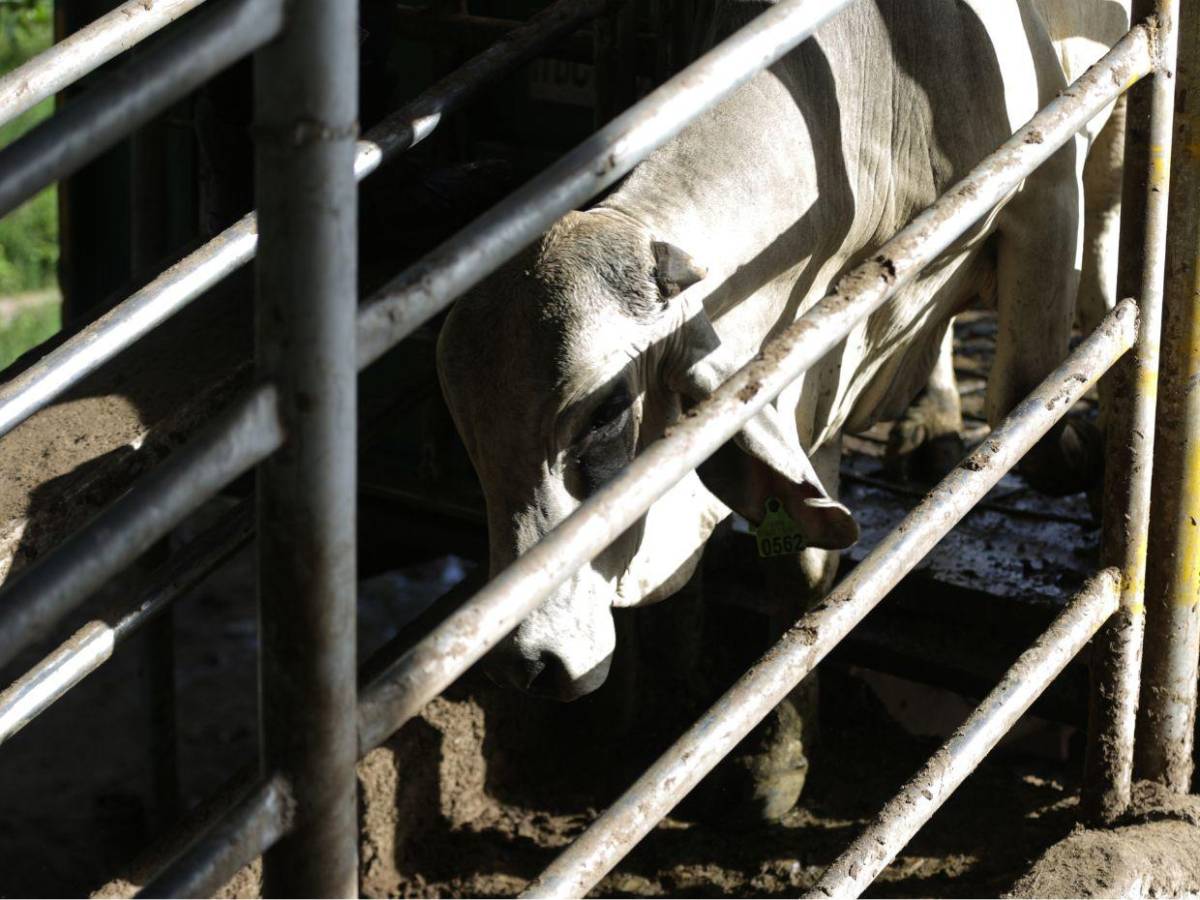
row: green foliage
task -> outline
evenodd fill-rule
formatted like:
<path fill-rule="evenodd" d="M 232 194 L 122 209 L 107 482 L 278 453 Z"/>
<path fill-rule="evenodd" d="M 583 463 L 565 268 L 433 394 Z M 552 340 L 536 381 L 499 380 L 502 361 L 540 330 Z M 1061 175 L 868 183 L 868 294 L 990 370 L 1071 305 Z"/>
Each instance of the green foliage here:
<path fill-rule="evenodd" d="M 53 188 L 49 188 L 14 212 L 0 220 L 0 295 L 41 289 L 54 283 L 58 256 L 57 234 L 58 230 L 56 196 Z M 0 0 L 0 72 L 10 71 L 52 44 L 52 0 Z M 10 143 L 53 112 L 53 100 L 48 100 L 0 128 L 0 146 Z"/>
<path fill-rule="evenodd" d="M 60 303 L 55 292 L 47 292 L 41 301 L 22 304 L 22 308 L 10 319 L 0 318 L 0 371 L 5 368 L 26 350 L 40 343 L 58 331 L 60 327 Z"/>

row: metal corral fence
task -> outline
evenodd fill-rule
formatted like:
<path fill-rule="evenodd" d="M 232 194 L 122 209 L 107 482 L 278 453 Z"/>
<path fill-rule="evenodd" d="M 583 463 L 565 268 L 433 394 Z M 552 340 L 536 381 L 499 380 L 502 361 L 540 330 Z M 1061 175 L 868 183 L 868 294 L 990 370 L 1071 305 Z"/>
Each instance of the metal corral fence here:
<path fill-rule="evenodd" d="M 847 6 L 849 0 L 783 0 L 675 76 L 355 309 L 356 181 L 424 138 L 480 89 L 596 16 L 621 16 L 612 0 L 560 0 L 357 140 L 357 4 L 316 0 L 132 0 L 0 82 L 0 117 L 7 120 L 185 13 L 187 25 L 0 154 L 0 213 L 70 173 L 232 62 L 255 51 L 260 209 L 197 250 L 0 389 L 1 435 L 258 254 L 259 362 L 257 385 L 207 430 L 0 593 L 0 665 L 7 664 L 235 476 L 259 465 L 257 512 L 242 508 L 190 547 L 114 626 L 92 622 L 0 696 L 0 741 L 8 738 L 112 654 L 114 646 L 257 532 L 261 573 L 263 747 L 260 769 L 234 780 L 189 844 L 143 891 L 144 895 L 207 895 L 264 851 L 270 894 L 355 895 L 357 871 L 354 765 L 471 666 L 558 586 L 642 516 L 652 504 L 999 202 L 1095 115 L 1147 74 L 1130 96 L 1119 281 L 1124 302 L 816 608 L 807 614 L 531 886 L 526 896 L 577 896 L 589 890 L 863 618 L 1105 372 L 1121 360 L 1106 499 L 1103 565 L 960 728 L 825 874 L 814 894 L 855 897 L 879 873 L 1079 650 L 1098 632 L 1084 806 L 1092 817 L 1111 821 L 1128 805 L 1138 716 L 1138 771 L 1186 792 L 1190 778 L 1197 656 L 1196 598 L 1200 576 L 1200 394 L 1191 382 L 1200 364 L 1197 277 L 1200 162 L 1200 3 L 1159 0 L 1135 3 L 1135 27 L 1093 67 L 712 395 L 560 525 L 356 695 L 355 681 L 354 442 L 355 374 L 588 199 Z M 1173 183 L 1183 202 L 1167 206 L 1175 97 L 1183 155 Z M 1152 469 L 1155 474 L 1155 550 L 1147 570 Z M 1163 303 L 1168 235 L 1174 259 Z M 694 303 L 713 287 L 703 282 L 685 295 Z M 1167 346 L 1157 391 L 1160 330 Z M 1138 687 L 1146 631 L 1145 685 Z"/>

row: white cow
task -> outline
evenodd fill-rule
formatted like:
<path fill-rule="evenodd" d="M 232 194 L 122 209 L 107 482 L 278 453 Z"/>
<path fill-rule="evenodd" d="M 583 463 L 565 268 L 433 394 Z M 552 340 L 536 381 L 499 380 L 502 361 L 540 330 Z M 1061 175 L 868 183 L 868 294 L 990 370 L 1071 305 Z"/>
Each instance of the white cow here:
<path fill-rule="evenodd" d="M 495 574 L 541 538 L 677 418 L 829 292 L 840 275 L 865 258 L 1049 101 L 1128 28 L 1128 5 L 1105 0 L 860 0 L 633 170 L 617 191 L 586 212 L 569 213 L 533 246 L 457 304 L 440 335 L 439 370 L 445 397 L 482 483 L 487 505 L 491 567 Z M 713 528 L 733 510 L 757 524 L 769 496 L 781 499 L 806 536 L 799 567 L 813 591 L 828 584 L 830 550 L 847 547 L 858 535 L 850 512 L 836 502 L 840 435 L 901 414 L 928 380 L 951 317 L 976 300 L 998 309 L 996 364 L 986 397 L 990 419 L 999 419 L 1064 357 L 1075 304 L 1083 245 L 1083 160 L 1103 118 L 1026 180 L 1025 185 L 747 426 L 732 445 L 654 504 L 642 521 L 576 574 L 507 638 L 494 665 L 522 689 L 571 699 L 604 681 L 615 640 L 611 608 L 654 602 L 678 590 L 694 571 Z M 704 315 L 685 320 L 676 296 L 708 270 L 734 273 L 705 303 Z M 712 35 L 726 34 L 762 10 L 762 3 L 734 2 L 719 6 Z"/>

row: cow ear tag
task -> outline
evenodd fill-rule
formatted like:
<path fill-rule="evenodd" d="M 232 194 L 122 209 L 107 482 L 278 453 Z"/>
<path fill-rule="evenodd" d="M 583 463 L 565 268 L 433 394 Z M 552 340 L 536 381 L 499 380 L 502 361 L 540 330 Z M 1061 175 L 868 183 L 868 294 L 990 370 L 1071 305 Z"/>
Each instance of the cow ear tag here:
<path fill-rule="evenodd" d="M 766 558 L 794 554 L 806 548 L 800 527 L 792 518 L 779 498 L 771 497 L 765 501 L 765 514 L 762 521 L 754 532 L 760 558 Z"/>

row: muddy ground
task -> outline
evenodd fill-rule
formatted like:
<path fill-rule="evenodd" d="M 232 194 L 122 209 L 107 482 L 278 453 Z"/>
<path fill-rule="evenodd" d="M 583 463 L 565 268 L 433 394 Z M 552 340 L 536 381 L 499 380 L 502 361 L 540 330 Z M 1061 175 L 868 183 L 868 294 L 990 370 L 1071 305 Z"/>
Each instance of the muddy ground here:
<path fill-rule="evenodd" d="M 678 735 L 711 698 L 751 662 L 763 646 L 756 626 L 734 607 L 705 607 L 710 639 L 701 657 L 708 676 L 701 691 L 678 679 L 667 661 L 565 708 L 500 692 L 472 672 L 359 768 L 364 805 L 363 891 L 369 895 L 505 896 L 517 893 Z M 79 688 L 0 750 L 0 896 L 81 896 L 123 872 L 134 855 L 256 754 L 255 645 L 252 556 L 244 552 L 177 605 L 175 628 L 178 760 L 166 766 L 151 714 L 156 697 L 146 639 L 137 638 Z M 956 714 L 922 725 L 905 711 L 944 699 L 945 691 L 879 697 L 879 678 L 836 658 L 822 667 L 820 739 L 809 751 L 811 769 L 802 805 L 776 826 L 746 830 L 699 821 L 709 814 L 687 808 L 655 830 L 600 886 L 601 894 L 618 896 L 789 896 L 811 885 L 863 824 L 926 759 Z M 1008 890 L 1043 850 L 1072 831 L 1081 743 L 1069 730 L 1040 728 L 1053 739 L 1004 746 L 964 786 L 874 885 L 868 896 L 989 896 Z M 407 566 L 361 592 L 359 640 L 363 660 L 396 632 L 396 623 L 446 589 L 464 571 L 461 563 L 444 559 Z M 1027 513 L 1013 527 L 1030 535 L 1010 562 L 1018 582 L 1064 554 L 1062 528 L 1041 533 Z M 879 487 L 879 432 L 860 439 L 846 465 L 891 498 L 897 516 L 921 491 Z M 636 633 L 650 658 L 669 643 L 670 605 L 626 614 L 625 633 Z M 1081 497 L 1059 526 L 1070 526 L 1077 569 L 1088 561 L 1095 532 Z M 966 355 L 960 370 L 974 437 L 980 436 L 978 355 Z M 1038 504 L 1020 482 L 1006 482 L 992 499 L 1000 506 Z M 1050 606 L 1073 582 L 1056 576 L 1042 587 Z M 979 586 L 994 574 L 972 570 L 955 576 Z M 98 602 L 135 589 L 123 581 Z M 14 675 L 40 657 L 36 651 L 16 665 Z M 252 879 L 237 882 L 235 890 L 252 891 Z"/>

